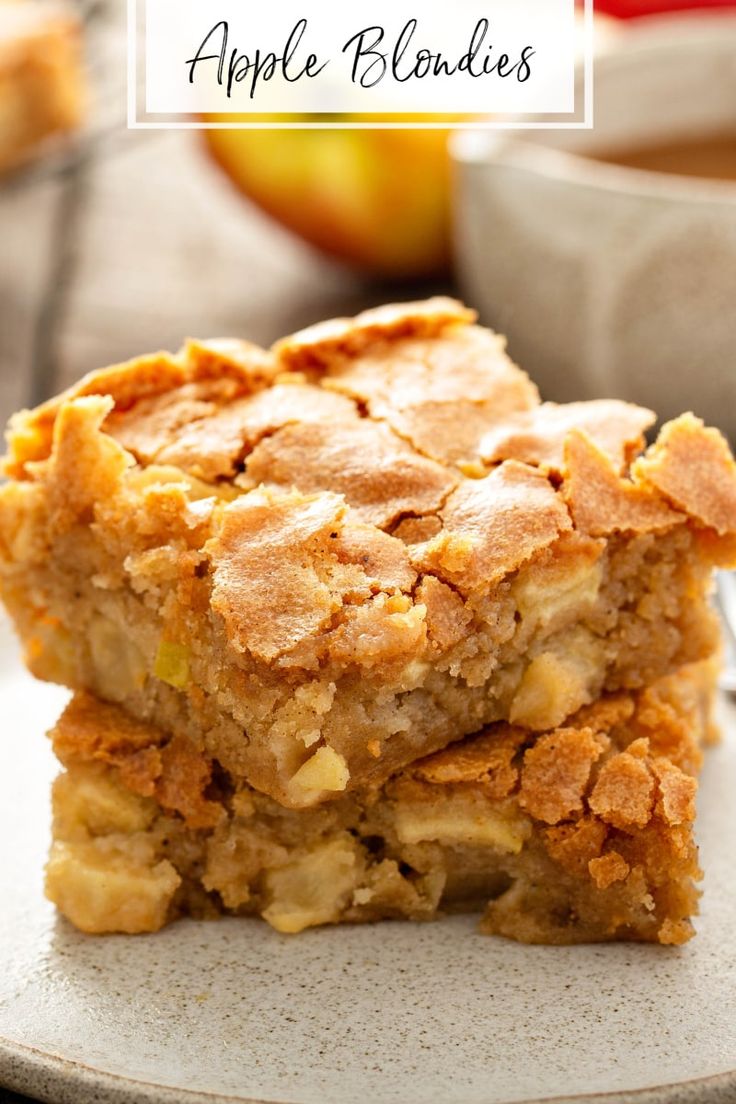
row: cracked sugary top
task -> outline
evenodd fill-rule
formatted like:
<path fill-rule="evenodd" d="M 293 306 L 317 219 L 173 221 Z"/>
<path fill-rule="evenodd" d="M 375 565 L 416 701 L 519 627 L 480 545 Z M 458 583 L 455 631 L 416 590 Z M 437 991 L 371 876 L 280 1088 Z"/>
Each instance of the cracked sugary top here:
<path fill-rule="evenodd" d="M 688 523 L 732 540 L 736 534 L 736 466 L 722 437 L 688 414 L 665 427 L 656 444 L 640 457 L 653 412 L 614 399 L 558 405 L 541 402 L 534 384 L 507 358 L 503 338 L 474 324 L 475 314 L 451 299 L 435 298 L 421 303 L 382 307 L 352 319 L 327 322 L 280 341 L 269 352 L 242 341 L 188 342 L 177 356 L 161 352 L 91 374 L 66 394 L 12 420 L 6 473 L 21 480 L 37 478 L 55 447 L 58 484 L 78 478 L 83 455 L 80 421 L 91 417 L 141 465 L 171 465 L 204 482 L 240 493 L 224 508 L 206 549 L 215 567 L 213 605 L 223 616 L 231 643 L 270 661 L 319 628 L 358 586 L 357 568 L 387 594 L 410 590 L 422 575 L 430 588 L 439 578 L 466 595 L 486 589 L 574 529 L 589 540 L 617 533 L 657 532 Z M 69 469 L 61 480 L 65 437 Z"/>

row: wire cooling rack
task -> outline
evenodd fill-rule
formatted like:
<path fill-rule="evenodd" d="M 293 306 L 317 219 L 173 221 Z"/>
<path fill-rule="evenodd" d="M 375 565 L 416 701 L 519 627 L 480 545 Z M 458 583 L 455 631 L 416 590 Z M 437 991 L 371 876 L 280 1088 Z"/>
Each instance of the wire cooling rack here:
<path fill-rule="evenodd" d="M 77 0 L 69 5 L 78 12 L 83 26 L 85 70 L 89 101 L 87 119 L 80 131 L 63 139 L 53 139 L 34 157 L 3 178 L 1 186 L 3 190 L 22 189 L 76 172 L 80 163 L 94 156 L 113 153 L 126 126 L 126 82 L 127 76 L 125 18 L 125 5 L 119 0 Z"/>
<path fill-rule="evenodd" d="M 84 207 L 87 175 L 94 164 L 130 152 L 144 136 L 143 132 L 129 131 L 126 124 L 127 76 L 126 51 L 126 13 L 124 0 L 66 0 L 78 12 L 83 26 L 84 60 L 88 100 L 87 118 L 82 128 L 73 135 L 51 140 L 33 158 L 5 176 L 0 183 L 0 198 L 20 192 L 31 192 L 51 183 L 58 189 L 58 201 L 54 215 L 48 258 L 34 314 L 31 357 L 24 373 L 24 403 L 32 407 L 47 398 L 55 386 L 55 352 L 64 296 L 70 281 L 77 238 Z M 28 226 L 29 248 L 33 248 L 33 226 Z"/>

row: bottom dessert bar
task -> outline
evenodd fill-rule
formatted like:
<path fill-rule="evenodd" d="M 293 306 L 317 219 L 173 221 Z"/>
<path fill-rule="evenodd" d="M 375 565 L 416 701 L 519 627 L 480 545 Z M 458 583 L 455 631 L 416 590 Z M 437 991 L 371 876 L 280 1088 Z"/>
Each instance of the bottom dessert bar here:
<path fill-rule="evenodd" d="M 691 666 L 637 694 L 614 694 L 582 710 L 562 727 L 540 735 L 501 723 L 412 765 L 378 789 L 353 793 L 315 809 L 294 811 L 249 788 L 234 787 L 226 773 L 182 736 L 165 733 L 87 695 L 76 695 L 50 735 L 65 769 L 54 785 L 54 840 L 47 870 L 47 895 L 79 929 L 95 932 L 151 932 L 180 915 L 259 914 L 280 932 L 297 932 L 314 925 L 395 918 L 430 919 L 449 911 L 482 911 L 481 930 L 526 942 L 555 944 L 622 939 L 681 944 L 694 934 L 690 918 L 697 911 L 699 867 L 692 831 L 701 746 L 712 735 L 710 712 L 714 691 L 714 664 Z"/>

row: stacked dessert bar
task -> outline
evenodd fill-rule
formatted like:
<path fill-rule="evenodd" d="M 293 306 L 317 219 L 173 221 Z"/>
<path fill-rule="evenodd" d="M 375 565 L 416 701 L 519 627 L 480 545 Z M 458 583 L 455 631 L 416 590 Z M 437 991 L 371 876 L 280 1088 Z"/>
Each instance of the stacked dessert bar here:
<path fill-rule="evenodd" d="M 36 2 L 32 0 L 0 0 L 0 173 L 14 169 L 37 152 L 51 139 L 77 129 L 81 123 L 86 105 L 81 53 L 81 26 L 74 8 L 53 2 Z"/>
<path fill-rule="evenodd" d="M 678 944 L 691 937 L 699 873 L 693 830 L 696 777 L 711 724 L 719 633 L 708 599 L 714 567 L 736 564 L 736 466 L 722 437 L 688 414 L 666 425 L 648 449 L 643 438 L 655 415 L 620 401 L 541 404 L 536 388 L 505 354 L 504 343 L 454 300 L 434 299 L 327 323 L 278 342 L 269 352 L 240 341 L 188 342 L 178 355 L 158 353 L 91 374 L 65 394 L 11 421 L 6 483 L 0 490 L 0 581 L 34 674 L 70 686 L 75 694 L 50 736 L 64 770 L 54 786 L 54 838 L 47 873 L 47 895 L 84 931 L 153 931 L 178 915 L 258 914 L 283 933 L 319 924 L 398 917 L 425 919 L 459 908 L 483 911 L 482 929 L 531 942 L 559 943 L 626 938 Z"/>

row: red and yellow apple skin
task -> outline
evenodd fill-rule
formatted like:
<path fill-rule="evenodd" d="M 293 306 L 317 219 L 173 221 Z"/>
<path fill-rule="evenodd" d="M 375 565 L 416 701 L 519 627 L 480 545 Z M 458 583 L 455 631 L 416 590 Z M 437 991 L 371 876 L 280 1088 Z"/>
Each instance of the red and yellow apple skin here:
<path fill-rule="evenodd" d="M 319 249 L 354 266 L 383 277 L 398 278 L 440 275 L 449 266 L 450 174 L 447 130 L 282 130 L 212 129 L 204 131 L 211 154 L 239 189 L 269 215 Z"/>

